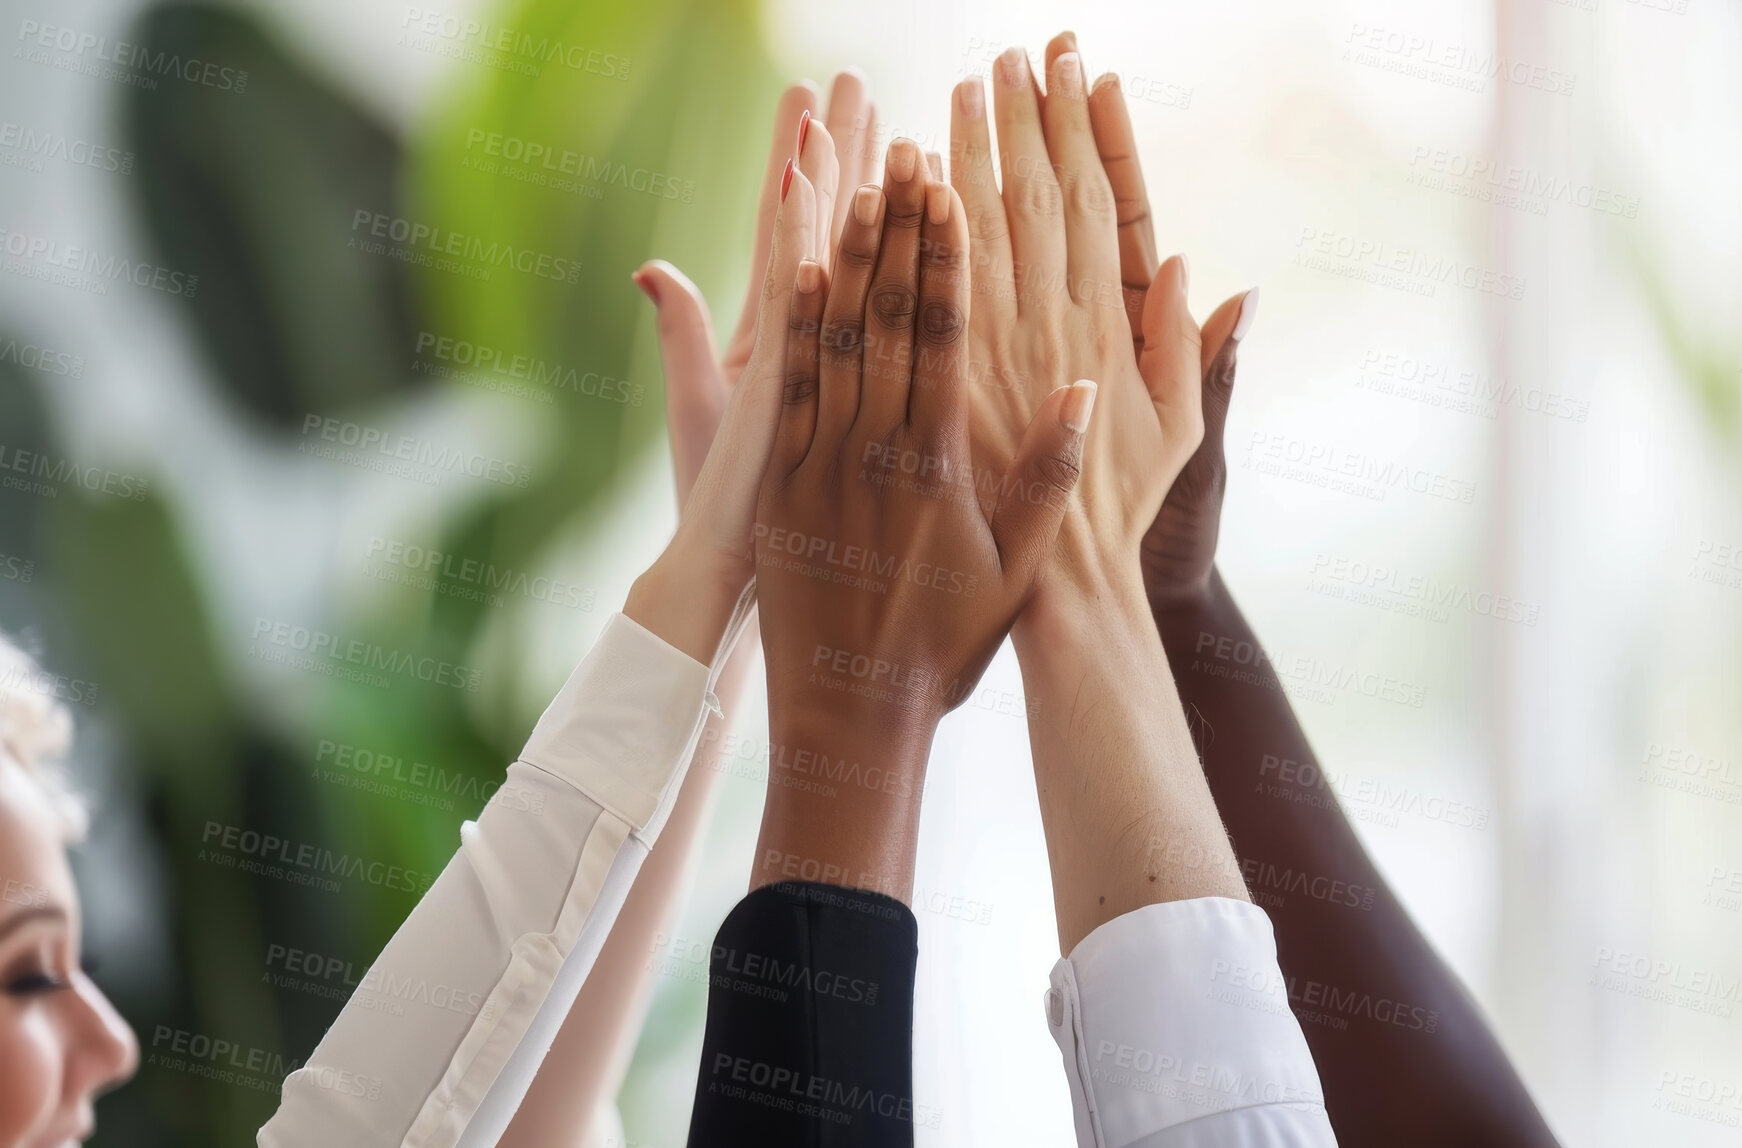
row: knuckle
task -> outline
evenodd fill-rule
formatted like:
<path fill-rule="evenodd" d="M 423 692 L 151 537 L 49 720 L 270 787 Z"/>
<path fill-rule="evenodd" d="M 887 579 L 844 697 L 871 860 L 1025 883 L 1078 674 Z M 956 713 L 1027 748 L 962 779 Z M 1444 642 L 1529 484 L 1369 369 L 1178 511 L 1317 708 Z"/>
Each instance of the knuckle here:
<path fill-rule="evenodd" d="M 786 375 L 783 386 L 783 401 L 790 405 L 798 405 L 810 401 L 817 391 L 817 377 L 807 371 L 793 371 Z"/>
<path fill-rule="evenodd" d="M 916 229 L 920 227 L 925 214 L 923 201 L 913 205 L 899 204 L 892 197 L 885 212 L 885 226 L 909 229 Z"/>
<path fill-rule="evenodd" d="M 1091 172 L 1071 177 L 1065 186 L 1073 212 L 1100 217 L 1110 215 L 1115 211 L 1115 203 L 1111 187 L 1104 175 L 1098 172 Z"/>
<path fill-rule="evenodd" d="M 959 338 L 964 328 L 964 319 L 961 311 L 954 303 L 940 300 L 929 302 L 922 308 L 918 326 L 922 338 L 929 343 L 941 346 L 953 345 Z"/>
<path fill-rule="evenodd" d="M 1039 476 L 1049 489 L 1056 492 L 1067 493 L 1074 488 L 1080 474 L 1080 461 L 1075 455 L 1062 453 L 1050 453 L 1041 457 L 1036 464 L 1036 469 Z"/>
<path fill-rule="evenodd" d="M 839 257 L 844 266 L 857 270 L 869 269 L 874 265 L 877 249 L 876 234 L 872 226 L 864 225 L 862 232 L 856 222 L 849 225 L 839 250 Z"/>
<path fill-rule="evenodd" d="M 824 328 L 821 335 L 822 346 L 831 353 L 839 355 L 853 354 L 859 351 L 864 343 L 864 327 L 861 319 L 855 316 L 838 318 L 830 321 Z"/>
<path fill-rule="evenodd" d="M 910 324 L 914 316 L 917 303 L 915 292 L 904 284 L 889 283 L 874 289 L 870 301 L 872 311 L 881 322 L 888 326 L 900 326 Z"/>

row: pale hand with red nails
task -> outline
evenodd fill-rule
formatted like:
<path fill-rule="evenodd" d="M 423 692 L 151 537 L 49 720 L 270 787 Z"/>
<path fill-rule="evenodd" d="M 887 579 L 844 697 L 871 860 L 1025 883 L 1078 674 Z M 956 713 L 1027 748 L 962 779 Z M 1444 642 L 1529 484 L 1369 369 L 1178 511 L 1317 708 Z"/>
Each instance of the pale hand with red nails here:
<path fill-rule="evenodd" d="M 757 215 L 751 274 L 737 324 L 723 352 L 716 352 L 708 308 L 696 286 L 671 264 L 656 260 L 643 265 L 632 277 L 658 309 L 659 341 L 666 377 L 668 428 L 682 522 L 667 556 L 644 575 L 629 603 L 632 618 L 660 603 L 686 603 L 672 629 L 686 637 L 676 644 L 705 663 L 714 651 L 706 636 L 722 628 L 741 587 L 748 581 L 749 521 L 774 416 L 760 393 L 746 406 L 738 394 L 751 378 L 779 377 L 778 351 L 756 354 L 763 325 L 782 330 L 795 269 L 801 257 L 826 258 L 845 208 L 836 193 L 842 179 L 856 182 L 872 168 L 875 113 L 864 78 L 851 71 L 836 76 L 823 122 L 817 122 L 819 93 L 808 83 L 791 86 L 778 104 Z M 709 454 L 716 438 L 730 431 L 732 459 Z M 690 555 L 679 562 L 673 552 Z"/>

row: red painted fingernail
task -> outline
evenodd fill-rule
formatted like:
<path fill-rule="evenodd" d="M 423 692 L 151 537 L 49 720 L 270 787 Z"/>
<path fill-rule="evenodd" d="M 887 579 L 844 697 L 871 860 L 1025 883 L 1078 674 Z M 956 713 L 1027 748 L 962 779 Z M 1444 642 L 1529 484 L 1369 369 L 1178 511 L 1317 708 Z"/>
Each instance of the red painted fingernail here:
<path fill-rule="evenodd" d="M 807 108 L 802 114 L 797 133 L 797 154 L 802 156 L 812 116 Z"/>
<path fill-rule="evenodd" d="M 794 161 L 790 158 L 786 164 L 782 179 L 780 196 L 782 203 L 786 197 L 792 178 L 795 167 Z"/>

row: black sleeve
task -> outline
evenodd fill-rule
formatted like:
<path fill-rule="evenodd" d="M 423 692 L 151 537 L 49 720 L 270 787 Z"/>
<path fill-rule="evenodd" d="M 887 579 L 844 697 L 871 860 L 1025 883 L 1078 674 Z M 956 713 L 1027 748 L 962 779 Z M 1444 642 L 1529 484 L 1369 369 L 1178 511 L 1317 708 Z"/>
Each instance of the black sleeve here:
<path fill-rule="evenodd" d="M 880 893 L 805 882 L 771 885 L 753 891 L 731 911 L 717 934 L 711 957 L 707 1021 L 688 1141 L 690 1148 L 736 1148 L 748 1145 L 801 1148 L 864 1148 L 913 1145 L 915 1113 L 912 1101 L 912 1012 L 918 924 L 907 906 Z"/>

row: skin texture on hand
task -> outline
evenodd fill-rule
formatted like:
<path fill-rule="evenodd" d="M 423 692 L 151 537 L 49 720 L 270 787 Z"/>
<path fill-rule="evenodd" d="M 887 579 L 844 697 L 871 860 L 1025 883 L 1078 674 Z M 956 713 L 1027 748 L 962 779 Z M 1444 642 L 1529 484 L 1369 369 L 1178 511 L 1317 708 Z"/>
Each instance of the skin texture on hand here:
<path fill-rule="evenodd" d="M 899 139 L 890 149 L 884 187 L 858 190 L 831 277 L 813 263 L 800 268 L 789 333 L 781 423 L 761 493 L 756 526 L 757 573 L 770 702 L 771 780 L 752 887 L 794 877 L 862 887 L 909 899 L 925 762 L 937 722 L 972 690 L 1032 590 L 1051 549 L 1075 479 L 1095 386 L 1081 383 L 1049 395 L 996 469 L 981 473 L 970 450 L 966 328 L 969 306 L 968 219 L 953 189 L 936 181 L 913 142 Z M 811 784 L 813 774 L 845 779 L 836 785 Z"/>
<path fill-rule="evenodd" d="M 1210 789 L 1246 874 L 1262 888 L 1272 872 L 1307 873 L 1358 891 L 1354 904 L 1299 895 L 1265 896 L 1291 1001 L 1302 1004 L 1307 1018 L 1325 1013 L 1313 1003 L 1339 998 L 1390 1002 L 1389 1022 L 1357 1014 L 1344 1027 L 1304 1022 L 1338 1140 L 1343 1146 L 1443 1145 L 1550 1146 L 1556 1142 L 1472 1000 L 1415 927 L 1364 850 L 1316 765 L 1317 759 L 1274 676 L 1267 686 L 1238 683 L 1204 670 L 1203 644 L 1231 640 L 1260 645 L 1214 566 L 1225 481 L 1224 433 L 1240 343 L 1252 327 L 1257 292 L 1228 299 L 1205 325 L 1202 379 L 1203 441 L 1180 473 L 1141 543 L 1143 585 L 1178 688 L 1155 691 L 1149 705 L 1171 717 L 1186 707 Z M 1121 259 L 1130 315 L 1140 315 L 1156 249 L 1146 192 L 1121 87 L 1110 75 L 1096 82 L 1089 102 L 1096 138 L 1119 207 Z M 1062 36 L 1048 52 L 1075 46 Z"/>

